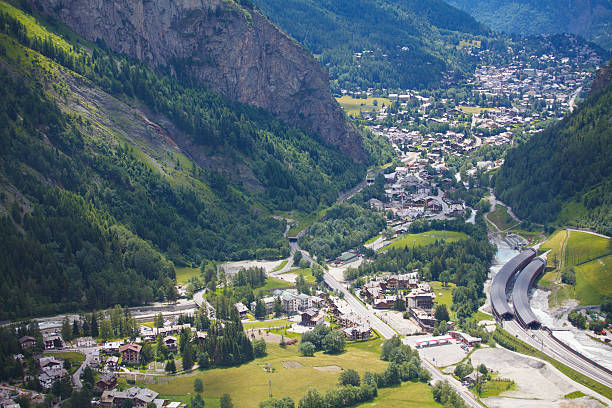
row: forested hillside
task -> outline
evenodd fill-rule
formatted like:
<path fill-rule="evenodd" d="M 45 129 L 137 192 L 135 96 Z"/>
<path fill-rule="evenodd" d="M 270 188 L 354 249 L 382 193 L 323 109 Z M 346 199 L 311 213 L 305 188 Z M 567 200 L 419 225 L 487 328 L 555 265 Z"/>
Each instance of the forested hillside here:
<path fill-rule="evenodd" d="M 611 164 L 612 140 L 612 86 L 609 82 L 606 87 L 586 100 L 579 108 L 562 121 L 533 136 L 528 142 L 508 152 L 506 161 L 495 179 L 495 191 L 497 196 L 510 205 L 519 217 L 542 223 L 558 223 L 593 228 L 602 233 L 612 235 L 612 168 Z"/>
<path fill-rule="evenodd" d="M 463 12 L 439 0 L 393 0 L 389 1 L 365 0 L 350 1 L 342 0 L 256 0 L 257 4 L 271 20 L 318 56 L 319 61 L 327 68 L 336 90 L 343 88 L 392 88 L 425 87 L 439 82 L 448 70 L 469 71 L 475 62 L 472 57 L 458 46 L 462 40 L 467 40 L 488 33 L 488 29 Z"/>
<path fill-rule="evenodd" d="M 274 210 L 298 209 L 308 212 L 333 202 L 338 192 L 359 182 L 366 169 L 306 132 L 282 123 L 263 110 L 234 102 L 216 93 L 168 77 L 138 62 L 82 40 L 63 25 L 50 27 L 4 2 L 0 4 L 0 173 L 0 319 L 69 310 L 98 308 L 120 303 L 136 304 L 174 296 L 174 263 L 198 264 L 203 259 L 279 258 L 290 254 L 284 235 L 285 223 L 270 216 Z"/>
<path fill-rule="evenodd" d="M 579 35 L 609 50 L 612 49 L 612 3 L 608 0 L 554 0 L 550 1 L 530 0 L 448 0 L 449 3 L 469 13 L 479 21 L 488 25 L 495 30 L 511 33 L 522 34 L 570 33 Z"/>

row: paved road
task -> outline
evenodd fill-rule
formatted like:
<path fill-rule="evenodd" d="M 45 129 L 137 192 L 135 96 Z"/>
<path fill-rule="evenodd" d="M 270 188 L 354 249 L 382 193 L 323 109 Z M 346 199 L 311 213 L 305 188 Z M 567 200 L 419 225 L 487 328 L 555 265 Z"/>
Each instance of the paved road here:
<path fill-rule="evenodd" d="M 73 380 L 74 386 L 78 389 L 82 389 L 82 383 L 80 377 L 83 371 L 86 367 L 90 365 L 90 364 L 93 359 L 93 352 L 99 349 L 97 347 L 93 347 L 91 348 L 85 348 L 76 350 L 85 355 L 85 359 L 81 365 L 73 375 Z"/>
<path fill-rule="evenodd" d="M 525 330 L 515 321 L 506 321 L 502 324 L 506 331 L 535 348 L 543 352 L 549 356 L 571 368 L 607 386 L 612 388 L 612 378 L 609 374 L 576 355 L 570 352 L 560 345 L 545 332 L 541 330 Z"/>
<path fill-rule="evenodd" d="M 381 336 L 387 339 L 397 335 L 397 332 L 390 326 L 381 320 L 349 292 L 344 286 L 328 273 L 324 273 L 324 280 L 329 287 L 340 292 L 344 293 L 344 300 L 348 302 L 354 313 L 358 314 L 362 319 L 368 321 L 372 328 L 379 332 Z M 469 390 L 455 379 L 449 376 L 443 374 L 427 360 L 422 359 L 422 364 L 431 374 L 433 379 L 443 381 L 448 381 L 451 386 L 457 391 L 468 405 L 472 407 L 483 407 L 477 401 Z"/>
<path fill-rule="evenodd" d="M 208 315 L 209 319 L 216 319 L 216 314 L 215 310 L 210 303 L 205 300 L 204 297 L 205 290 L 202 290 L 197 292 L 193 294 L 193 299 L 195 303 L 198 307 L 206 307 L 208 311 Z"/>

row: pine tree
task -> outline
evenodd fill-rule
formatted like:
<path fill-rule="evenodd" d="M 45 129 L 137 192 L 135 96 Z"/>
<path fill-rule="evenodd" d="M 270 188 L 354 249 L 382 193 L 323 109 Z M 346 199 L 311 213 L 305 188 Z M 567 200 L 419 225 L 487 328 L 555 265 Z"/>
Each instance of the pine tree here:
<path fill-rule="evenodd" d="M 188 370 L 192 368 L 193 366 L 193 354 L 192 347 L 190 342 L 186 342 L 183 353 L 183 368 L 184 370 Z"/>

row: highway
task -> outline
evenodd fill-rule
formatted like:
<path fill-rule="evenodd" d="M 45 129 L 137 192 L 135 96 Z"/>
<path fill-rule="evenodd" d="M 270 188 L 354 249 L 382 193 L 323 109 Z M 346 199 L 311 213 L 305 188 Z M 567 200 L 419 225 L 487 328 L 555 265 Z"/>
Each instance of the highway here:
<path fill-rule="evenodd" d="M 527 330 L 522 328 L 515 320 L 503 322 L 503 327 L 507 332 L 558 361 L 571 368 L 595 380 L 608 387 L 612 388 L 612 377 L 604 371 L 578 356 L 570 352 L 560 345 L 543 330 Z"/>

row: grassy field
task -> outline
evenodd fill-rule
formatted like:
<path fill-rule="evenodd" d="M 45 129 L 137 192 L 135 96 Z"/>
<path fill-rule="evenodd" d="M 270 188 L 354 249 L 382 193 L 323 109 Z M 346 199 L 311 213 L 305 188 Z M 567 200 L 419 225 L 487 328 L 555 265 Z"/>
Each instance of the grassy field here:
<path fill-rule="evenodd" d="M 458 106 L 458 109 L 464 112 L 464 113 L 473 114 L 481 114 L 479 113 L 486 111 L 494 109 L 492 108 L 477 107 L 471 106 Z"/>
<path fill-rule="evenodd" d="M 315 284 L 317 279 L 313 276 L 311 268 L 301 268 L 299 269 L 291 270 L 291 271 L 284 273 L 283 274 L 283 275 L 291 273 L 292 274 L 301 275 L 304 277 L 305 281 L 311 284 Z"/>
<path fill-rule="evenodd" d="M 548 256 L 549 260 L 555 257 L 560 261 L 563 244 L 567 237 L 567 230 L 558 230 L 545 241 L 539 248 L 543 251 L 551 250 Z"/>
<path fill-rule="evenodd" d="M 295 222 L 290 228 L 288 232 L 289 237 L 295 236 L 301 231 L 310 226 L 323 217 L 326 213 L 329 207 L 310 213 L 305 213 L 297 211 L 293 211 L 288 213 L 280 213 L 276 214 L 288 218 L 293 219 Z"/>
<path fill-rule="evenodd" d="M 565 399 L 574 399 L 581 398 L 585 396 L 585 394 L 579 391 L 574 391 L 564 396 Z"/>
<path fill-rule="evenodd" d="M 519 223 L 511 217 L 507 210 L 507 207 L 497 204 L 495 210 L 487 215 L 488 219 L 496 225 L 499 230 L 506 230 L 517 225 Z"/>
<path fill-rule="evenodd" d="M 280 279 L 273 278 L 267 277 L 266 280 L 266 284 L 258 289 L 265 290 L 282 289 L 294 286 L 290 283 Z"/>
<path fill-rule="evenodd" d="M 573 231 L 569 231 L 569 238 L 565 256 L 565 260 L 568 265 L 577 265 L 581 263 L 612 252 L 609 247 L 609 239 L 583 232 Z"/>
<path fill-rule="evenodd" d="M 285 267 L 288 262 L 288 260 L 283 260 L 280 265 L 273 269 L 272 272 L 276 272 L 279 271 Z"/>
<path fill-rule="evenodd" d="M 434 401 L 432 393 L 428 385 L 417 382 L 418 383 L 407 382 L 400 386 L 389 388 L 383 388 L 378 391 L 378 397 L 372 401 L 358 405 L 355 407 L 364 408 L 376 407 L 385 408 L 410 408 L 433 407 L 442 407 L 442 405 Z"/>
<path fill-rule="evenodd" d="M 479 395 L 480 398 L 485 398 L 497 396 L 504 392 L 512 389 L 515 387 L 515 383 L 510 380 L 494 380 L 496 379 L 487 381 L 483 384 L 481 392 Z M 470 387 L 471 391 L 477 395 L 475 387 Z"/>
<path fill-rule="evenodd" d="M 603 295 L 612 295 L 612 254 L 604 257 L 588 262 L 579 266 L 575 267 L 576 277 L 575 296 L 579 301 L 581 305 L 596 305 L 601 304 Z"/>
<path fill-rule="evenodd" d="M 416 234 L 405 234 L 394 240 L 390 245 L 383 248 L 380 250 L 385 250 L 393 248 L 403 248 L 409 246 L 421 246 L 431 244 L 438 240 L 457 241 L 468 237 L 465 233 L 452 231 L 439 231 L 434 230 Z"/>
<path fill-rule="evenodd" d="M 446 287 L 442 286 L 442 283 L 438 281 L 430 281 L 429 283 L 432 289 L 436 296 L 435 301 L 438 304 L 444 304 L 448 307 L 450 312 L 450 308 L 452 301 L 452 290 L 456 285 L 453 283 L 448 283 Z M 442 293 L 442 295 L 439 294 Z"/>
<path fill-rule="evenodd" d="M 55 352 L 53 353 L 44 353 L 43 356 L 48 357 L 48 356 L 52 356 L 60 359 L 64 359 L 64 360 L 68 359 L 72 360 L 73 363 L 82 363 L 85 359 L 85 355 L 81 353 L 77 352 Z"/>
<path fill-rule="evenodd" d="M 379 235 L 377 235 L 369 239 L 364 243 L 366 244 L 370 244 L 374 242 L 380 237 L 381 237 L 380 233 Z"/>
<path fill-rule="evenodd" d="M 392 104 L 390 100 L 386 98 L 376 97 L 369 97 L 366 99 L 356 99 L 350 96 L 346 95 L 336 99 L 347 113 L 347 114 L 354 115 L 359 115 L 361 111 L 368 111 L 377 110 L 381 108 L 384 102 L 386 107 Z M 378 106 L 374 106 L 374 101 L 377 101 Z"/>
<path fill-rule="evenodd" d="M 243 327 L 246 329 L 271 328 L 280 327 L 293 324 L 293 322 L 289 320 L 285 319 L 277 319 L 279 320 L 265 321 L 258 321 L 246 323 L 243 323 Z"/>
<path fill-rule="evenodd" d="M 554 268 L 539 280 L 539 284 L 550 289 L 549 304 L 554 306 L 568 299 L 577 299 L 581 305 L 589 305 L 600 304 L 602 296 L 612 293 L 612 255 L 602 256 L 610 252 L 608 239 L 583 232 L 561 230 L 554 233 L 540 248 L 545 251 L 550 250 L 548 257 L 548 265 Z M 576 286 L 560 284 L 560 270 L 569 266 L 573 267 L 576 273 Z"/>
<path fill-rule="evenodd" d="M 186 267 L 175 267 L 176 277 L 177 284 L 178 283 L 184 283 L 188 281 L 193 277 L 196 277 L 200 275 L 200 269 L 198 268 Z"/>
<path fill-rule="evenodd" d="M 166 396 L 181 397 L 193 391 L 193 379 L 200 377 L 204 384 L 204 395 L 209 398 L 219 398 L 225 393 L 229 393 L 235 407 L 257 407 L 259 402 L 268 398 L 270 380 L 273 395 L 277 397 L 289 396 L 297 402 L 311 386 L 322 392 L 337 386 L 339 371 L 319 371 L 313 367 L 336 365 L 344 369 L 353 368 L 362 374 L 367 370 L 380 372 L 386 368 L 387 363 L 379 360 L 379 354 L 349 346 L 346 352 L 340 355 L 329 355 L 319 352 L 313 357 L 303 357 L 298 354 L 296 345 L 284 348 L 272 343 L 267 343 L 268 355 L 238 367 L 214 369 L 174 378 L 167 384 L 151 384 L 146 386 Z M 414 388 L 413 398 L 431 398 L 431 392 L 426 388 Z M 303 367 L 286 369 L 282 364 L 283 361 L 294 361 L 300 363 Z M 271 373 L 265 372 L 262 366 L 268 364 L 275 370 Z M 398 388 L 402 392 L 404 387 L 410 388 L 410 383 Z"/>

